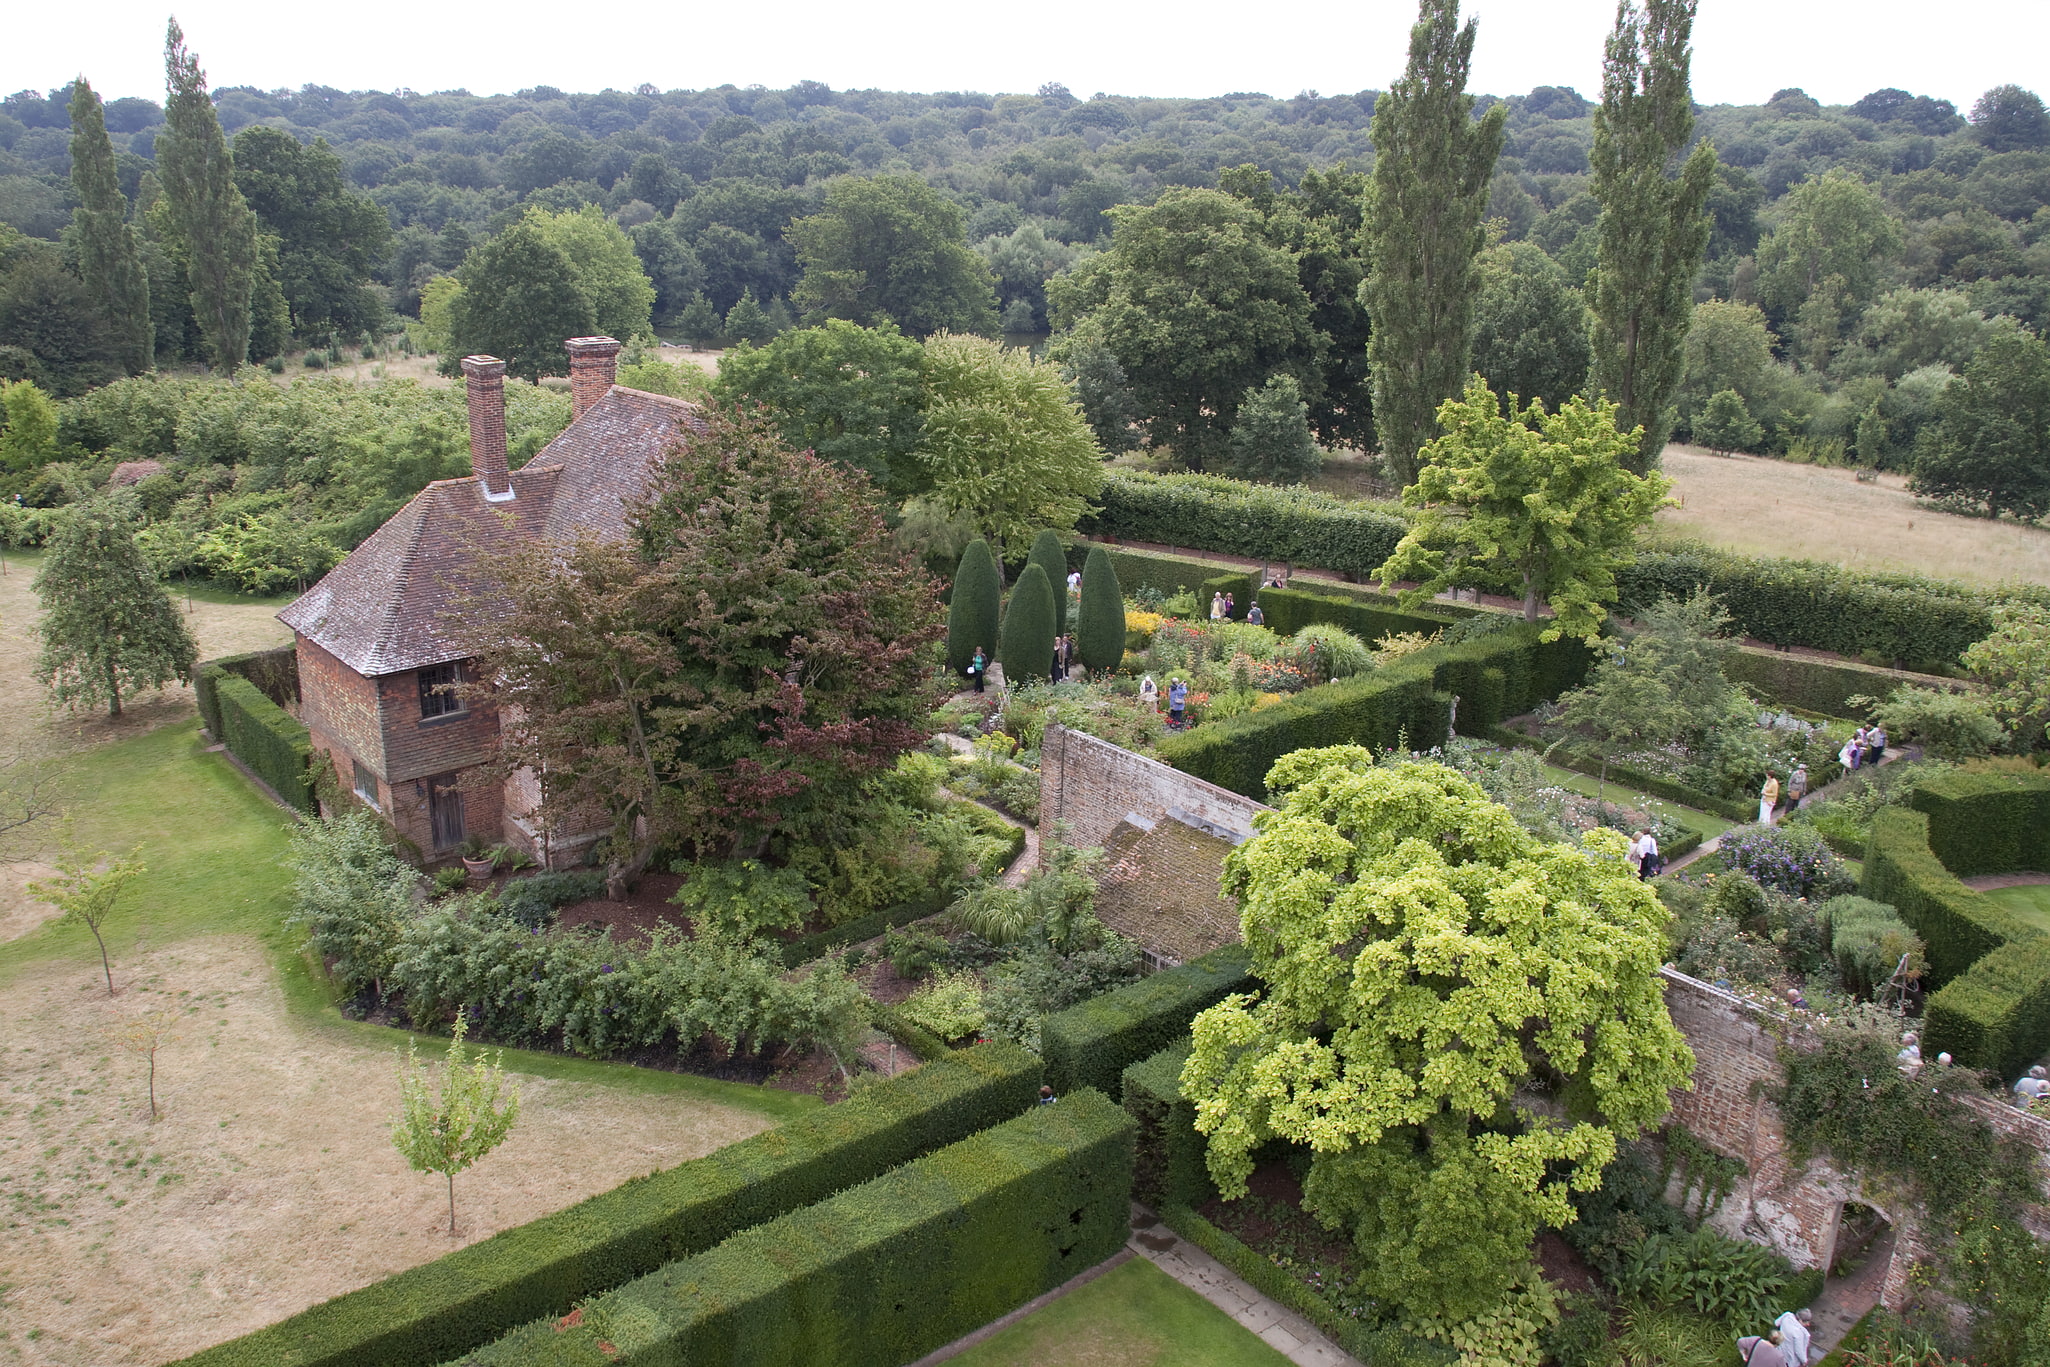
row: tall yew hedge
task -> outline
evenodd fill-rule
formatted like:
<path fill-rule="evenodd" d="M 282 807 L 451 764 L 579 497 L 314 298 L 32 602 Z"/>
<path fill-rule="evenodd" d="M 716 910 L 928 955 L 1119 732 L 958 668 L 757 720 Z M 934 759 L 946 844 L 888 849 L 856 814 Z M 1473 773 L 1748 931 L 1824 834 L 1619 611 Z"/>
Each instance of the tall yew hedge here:
<path fill-rule="evenodd" d="M 1007 685 L 1013 687 L 1049 676 L 1054 648 L 1056 612 L 1054 592 L 1041 565 L 1028 563 L 1013 586 L 1003 619 L 998 652 Z"/>

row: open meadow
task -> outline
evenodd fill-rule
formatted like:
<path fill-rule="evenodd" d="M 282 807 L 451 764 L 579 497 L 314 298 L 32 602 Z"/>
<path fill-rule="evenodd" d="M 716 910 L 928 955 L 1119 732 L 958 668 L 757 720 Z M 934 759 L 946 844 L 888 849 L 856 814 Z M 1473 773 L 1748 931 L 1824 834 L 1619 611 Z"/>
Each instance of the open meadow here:
<path fill-rule="evenodd" d="M 522 1116 L 506 1145 L 457 1181 L 459 1233 L 449 1238 L 441 1180 L 410 1171 L 389 1141 L 403 1033 L 340 1018 L 283 927 L 291 876 L 282 866 L 288 817 L 201 742 L 189 687 L 140 701 L 118 723 L 49 712 L 33 679 L 35 601 L 28 558 L 13 554 L 0 584 L 0 742 L 31 750 L 63 813 L 28 830 L 0 888 L 0 1364 L 150 1364 L 181 1356 L 657 1169 L 697 1156 L 819 1104 L 808 1096 L 511 1050 L 505 1064 L 524 1094 Z M 118 993 L 110 999 L 92 937 L 26 893 L 66 839 L 86 850 L 137 851 L 148 870 L 127 889 L 105 931 Z M 280 643 L 277 602 L 195 594 L 192 618 L 204 657 Z M 149 1117 L 146 1062 L 112 1037 L 130 1020 L 167 1010 L 171 1025 L 157 1056 L 158 1120 Z"/>

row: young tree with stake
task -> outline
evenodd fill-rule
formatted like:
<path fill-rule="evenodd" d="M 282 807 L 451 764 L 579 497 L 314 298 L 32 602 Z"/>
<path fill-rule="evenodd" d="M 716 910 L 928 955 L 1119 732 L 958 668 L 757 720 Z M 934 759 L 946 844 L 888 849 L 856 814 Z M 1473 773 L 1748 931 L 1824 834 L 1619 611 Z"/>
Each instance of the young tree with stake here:
<path fill-rule="evenodd" d="M 158 1052 L 162 1046 L 177 1039 L 174 1030 L 179 1018 L 175 1010 L 164 1008 L 131 1019 L 108 1032 L 110 1040 L 125 1050 L 146 1059 L 148 1068 L 148 1096 L 152 1123 L 158 1118 L 160 1113 L 154 1089 Z"/>
<path fill-rule="evenodd" d="M 504 1087 L 502 1053 L 488 1061 L 481 1055 L 471 1061 L 465 1048 L 466 1016 L 458 1012 L 449 1047 L 438 1076 L 417 1061 L 417 1044 L 409 1042 L 407 1060 L 400 1074 L 402 1112 L 392 1121 L 393 1142 L 415 1171 L 439 1173 L 446 1177 L 451 1238 L 456 1232 L 453 1178 L 504 1142 L 519 1114 L 519 1089 Z"/>

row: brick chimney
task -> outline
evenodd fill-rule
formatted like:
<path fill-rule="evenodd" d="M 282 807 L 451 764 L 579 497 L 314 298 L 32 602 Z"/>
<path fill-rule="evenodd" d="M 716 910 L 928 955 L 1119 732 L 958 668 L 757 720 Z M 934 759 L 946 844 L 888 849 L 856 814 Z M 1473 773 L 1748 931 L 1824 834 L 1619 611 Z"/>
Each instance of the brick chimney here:
<path fill-rule="evenodd" d="M 570 357 L 573 420 L 580 417 L 605 395 L 616 381 L 617 357 L 622 345 L 612 337 L 596 336 L 569 339 L 565 345 Z"/>
<path fill-rule="evenodd" d="M 472 465 L 487 501 L 498 502 L 514 498 L 509 476 L 503 388 L 506 362 L 493 357 L 475 354 L 460 362 L 466 381 Z"/>

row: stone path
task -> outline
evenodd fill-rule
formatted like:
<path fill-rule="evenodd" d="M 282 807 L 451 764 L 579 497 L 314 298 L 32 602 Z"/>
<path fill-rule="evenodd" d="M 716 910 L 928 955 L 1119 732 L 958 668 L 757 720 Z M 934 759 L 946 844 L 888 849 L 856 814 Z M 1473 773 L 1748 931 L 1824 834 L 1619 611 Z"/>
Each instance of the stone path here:
<path fill-rule="evenodd" d="M 1244 1327 L 1300 1367 L 1361 1367 L 1357 1359 L 1344 1352 L 1301 1316 L 1265 1296 L 1203 1250 L 1182 1239 L 1165 1226 L 1153 1212 L 1135 1203 L 1133 1207 L 1133 1232 L 1128 1248 L 1147 1259 L 1224 1311 Z"/>
<path fill-rule="evenodd" d="M 1890 1228 L 1876 1238 L 1866 1251 L 1858 1268 L 1848 1277 L 1829 1280 L 1813 1305 L 1814 1321 L 1812 1332 L 1811 1356 L 1819 1357 L 1835 1348 L 1852 1327 L 1879 1302 L 1881 1290 L 1892 1256 L 1895 1236 Z"/>

